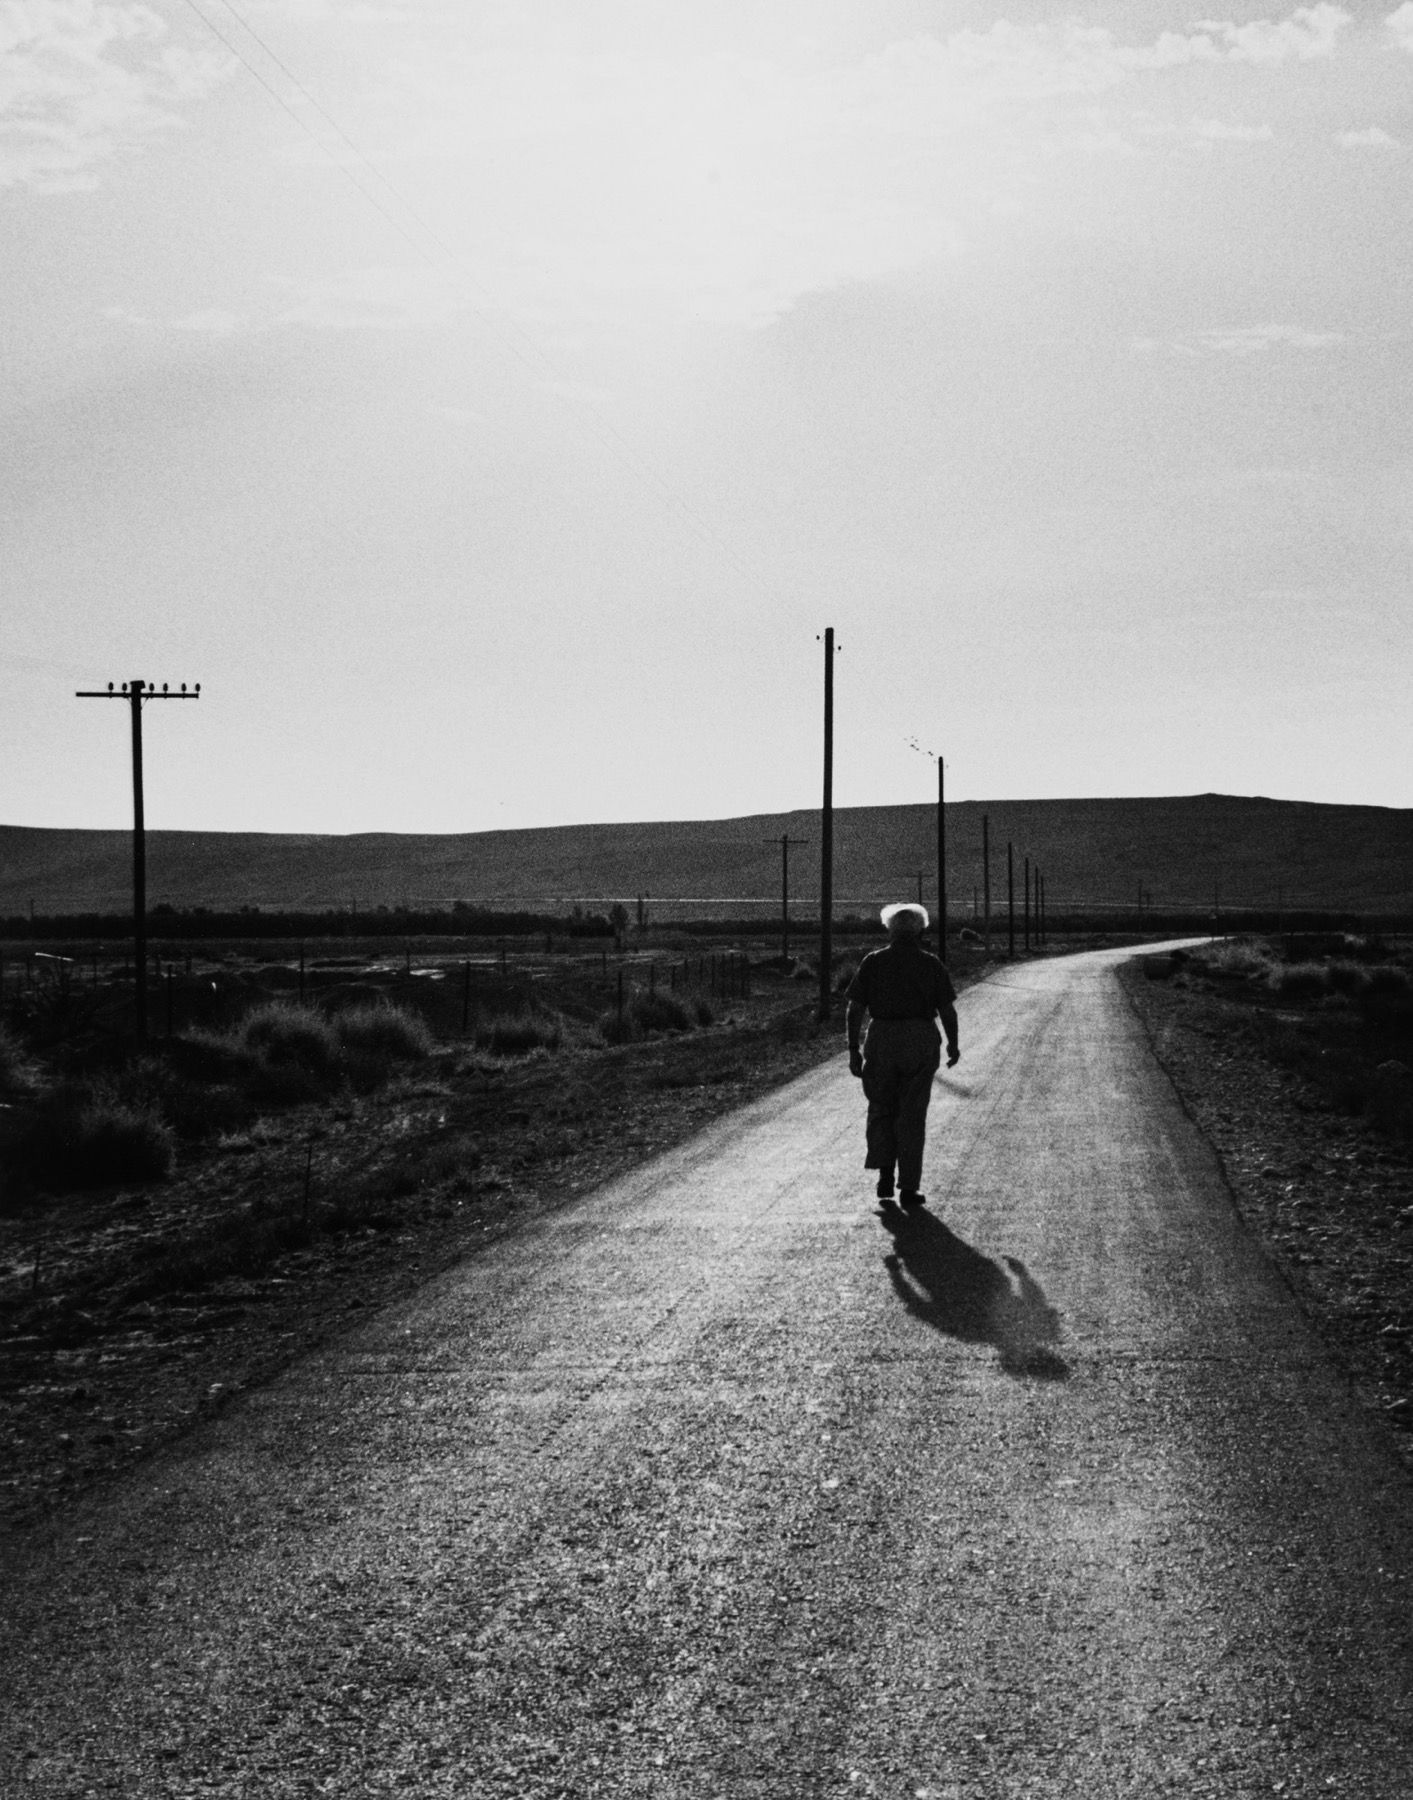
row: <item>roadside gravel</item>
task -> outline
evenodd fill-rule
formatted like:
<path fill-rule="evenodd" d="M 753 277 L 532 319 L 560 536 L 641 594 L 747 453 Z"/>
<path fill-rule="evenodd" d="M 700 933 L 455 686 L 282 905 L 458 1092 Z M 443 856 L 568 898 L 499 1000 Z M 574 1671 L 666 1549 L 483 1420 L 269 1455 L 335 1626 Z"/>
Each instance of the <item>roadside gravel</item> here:
<path fill-rule="evenodd" d="M 1405 1464 L 1413 1469 L 1413 1157 L 1362 1118 L 1335 1110 L 1297 1074 L 1273 1061 L 1253 1023 L 1253 1005 L 1193 978 L 1146 979 L 1140 959 L 1123 966 L 1119 977 L 1187 1111 L 1216 1151 L 1240 1213 L 1276 1263 L 1323 1341 L 1364 1402 L 1393 1426 Z"/>

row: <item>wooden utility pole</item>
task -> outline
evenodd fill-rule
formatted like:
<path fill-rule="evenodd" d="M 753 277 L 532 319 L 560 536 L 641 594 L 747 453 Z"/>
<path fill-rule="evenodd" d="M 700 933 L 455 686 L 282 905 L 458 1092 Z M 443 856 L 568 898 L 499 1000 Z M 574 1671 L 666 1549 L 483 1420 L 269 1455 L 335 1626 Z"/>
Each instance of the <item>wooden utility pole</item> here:
<path fill-rule="evenodd" d="M 823 795 L 821 834 L 821 910 L 820 925 L 819 1018 L 822 1023 L 831 1017 L 832 985 L 832 887 L 833 801 L 832 797 L 834 665 L 835 648 L 833 627 L 825 630 Z"/>
<path fill-rule="evenodd" d="M 810 841 L 790 838 L 787 831 L 777 840 L 773 838 L 764 841 L 773 843 L 778 841 L 781 847 L 782 861 L 781 964 L 789 963 L 789 848 L 793 845 L 804 845 Z"/>
<path fill-rule="evenodd" d="M 983 925 L 983 936 L 988 952 L 990 947 L 991 894 L 990 887 L 989 844 L 989 815 L 983 814 L 982 824 L 983 840 L 983 896 L 984 902 Z"/>
<path fill-rule="evenodd" d="M 199 682 L 190 692 L 184 682 L 176 693 L 165 683 L 159 693 L 154 684 L 139 678 L 122 684 L 119 690 L 110 682 L 106 691 L 76 691 L 76 697 L 111 698 L 124 700 L 130 705 L 132 774 L 134 809 L 133 849 L 135 1019 L 135 1035 L 139 1044 L 146 1042 L 148 1026 L 147 995 L 146 870 L 142 745 L 142 704 L 150 700 L 196 700 L 200 694 Z"/>
<path fill-rule="evenodd" d="M 1007 846 L 1007 883 L 1008 905 L 1008 957 L 1013 960 L 1015 953 L 1015 908 L 1013 843 L 1008 839 Z"/>
<path fill-rule="evenodd" d="M 939 754 L 938 761 L 937 843 L 937 953 L 945 965 L 947 959 L 947 897 L 946 874 L 945 795 L 944 761 Z"/>
<path fill-rule="evenodd" d="M 1024 859 L 1024 910 L 1023 915 L 1024 937 L 1024 948 L 1027 953 L 1031 950 L 1031 876 L 1030 859 L 1027 855 Z"/>

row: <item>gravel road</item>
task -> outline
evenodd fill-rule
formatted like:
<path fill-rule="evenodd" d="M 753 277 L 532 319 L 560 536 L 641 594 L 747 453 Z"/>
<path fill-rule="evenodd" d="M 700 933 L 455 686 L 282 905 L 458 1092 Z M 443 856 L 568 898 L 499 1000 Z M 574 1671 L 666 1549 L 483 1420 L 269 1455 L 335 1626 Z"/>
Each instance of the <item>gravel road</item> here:
<path fill-rule="evenodd" d="M 1116 951 L 1002 969 L 961 998 L 963 1060 L 934 1093 L 925 1214 L 880 1216 L 863 1164 L 862 1099 L 840 1056 L 619 1181 L 503 1241 L 243 1400 L 115 1488 L 5 1551 L 0 1792 L 7 1796 L 515 1796 L 881 1796 L 927 1800 L 1274 1795 L 1400 1800 L 1413 1790 L 1411 1487 L 1387 1441 L 1324 1361 L 1288 1292 L 1237 1221 L 1215 1159 L 1183 1114 L 1112 972 Z"/>

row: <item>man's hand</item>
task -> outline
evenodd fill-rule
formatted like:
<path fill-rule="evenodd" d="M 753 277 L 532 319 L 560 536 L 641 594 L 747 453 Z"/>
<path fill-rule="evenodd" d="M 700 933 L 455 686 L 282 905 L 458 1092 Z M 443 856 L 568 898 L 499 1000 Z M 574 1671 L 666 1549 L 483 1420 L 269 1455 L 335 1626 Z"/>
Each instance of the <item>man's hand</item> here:
<path fill-rule="evenodd" d="M 953 1046 L 949 1048 L 946 1067 L 950 1068 L 954 1067 L 959 1060 L 960 1056 L 960 1051 L 958 1047 Z"/>
<path fill-rule="evenodd" d="M 849 1054 L 849 1070 L 852 1077 L 862 1079 L 863 1073 L 863 1061 L 861 1053 L 857 1048 L 851 1048 Z"/>

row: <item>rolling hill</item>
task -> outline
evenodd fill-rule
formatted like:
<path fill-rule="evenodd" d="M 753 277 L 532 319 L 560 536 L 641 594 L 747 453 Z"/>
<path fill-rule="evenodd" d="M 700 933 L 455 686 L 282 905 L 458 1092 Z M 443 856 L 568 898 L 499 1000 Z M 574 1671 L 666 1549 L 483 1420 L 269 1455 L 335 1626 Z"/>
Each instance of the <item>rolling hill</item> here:
<path fill-rule="evenodd" d="M 377 833 L 340 836 L 154 830 L 148 833 L 148 905 L 322 909 L 446 905 L 455 900 L 555 908 L 649 895 L 657 919 L 779 903 L 782 832 L 807 842 L 791 847 L 791 902 L 804 917 L 817 901 L 819 813 L 805 810 L 724 820 L 590 825 L 446 835 Z M 1141 883 L 1155 907 L 1209 907 L 1219 886 L 1222 906 L 1305 907 L 1381 913 L 1413 912 L 1413 810 L 1305 803 L 1212 794 L 1166 798 L 961 802 L 947 807 L 949 899 L 954 918 L 968 911 L 981 881 L 982 816 L 989 814 L 993 905 L 1004 902 L 1007 840 L 1015 846 L 1017 890 L 1025 855 L 1045 868 L 1050 907 L 1133 905 Z M 131 837 L 127 831 L 2 827 L 0 831 L 0 915 L 121 910 L 130 904 Z M 835 896 L 841 910 L 916 893 L 918 873 L 929 905 L 935 893 L 935 807 L 905 805 L 840 809 L 835 814 Z"/>

